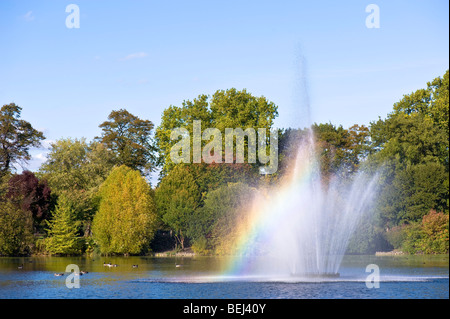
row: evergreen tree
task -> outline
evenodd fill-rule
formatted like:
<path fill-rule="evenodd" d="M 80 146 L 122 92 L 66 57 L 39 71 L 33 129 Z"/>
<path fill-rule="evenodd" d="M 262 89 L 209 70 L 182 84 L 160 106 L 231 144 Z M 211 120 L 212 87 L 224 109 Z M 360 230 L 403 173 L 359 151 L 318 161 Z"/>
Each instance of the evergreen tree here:
<path fill-rule="evenodd" d="M 57 205 L 51 220 L 47 222 L 48 226 L 48 234 L 49 236 L 46 240 L 46 248 L 49 253 L 53 254 L 68 255 L 73 254 L 78 252 L 79 242 L 76 236 L 77 232 L 77 227 L 74 221 L 74 210 L 67 196 L 61 195 L 58 199 Z"/>

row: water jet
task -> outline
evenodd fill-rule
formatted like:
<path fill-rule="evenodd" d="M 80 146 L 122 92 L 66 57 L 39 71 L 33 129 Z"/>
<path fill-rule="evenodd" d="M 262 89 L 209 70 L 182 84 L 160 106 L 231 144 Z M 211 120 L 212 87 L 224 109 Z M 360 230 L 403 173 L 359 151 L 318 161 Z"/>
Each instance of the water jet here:
<path fill-rule="evenodd" d="M 321 175 L 313 132 L 309 130 L 307 134 L 297 143 L 298 147 L 294 162 L 291 170 L 277 187 L 269 190 L 260 190 L 262 194 L 255 199 L 251 211 L 247 213 L 247 222 L 240 228 L 236 246 L 239 258 L 235 258 L 229 268 L 229 273 L 246 275 L 251 274 L 268 274 L 300 277 L 331 278 L 339 277 L 339 268 L 349 242 L 360 220 L 366 217 L 376 193 L 377 177 L 361 172 L 350 174 L 338 174 L 324 181 Z"/>

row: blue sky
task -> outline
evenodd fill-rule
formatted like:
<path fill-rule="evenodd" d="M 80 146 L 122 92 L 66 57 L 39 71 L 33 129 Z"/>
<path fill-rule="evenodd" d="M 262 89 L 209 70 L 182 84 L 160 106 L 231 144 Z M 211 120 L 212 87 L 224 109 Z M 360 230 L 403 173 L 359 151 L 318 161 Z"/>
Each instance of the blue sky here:
<path fill-rule="evenodd" d="M 276 127 L 303 127 L 306 123 L 304 111 L 309 104 L 312 121 L 320 123 L 329 122 L 347 127 L 356 123 L 367 125 L 379 117 L 384 118 L 403 95 L 426 86 L 426 82 L 443 75 L 449 66 L 449 6 L 448 1 L 274 1 L 77 1 L 19 1 L 1 0 L 0 5 L 0 101 L 1 105 L 13 102 L 23 107 L 22 117 L 47 136 L 44 146 L 57 139 L 70 137 L 91 139 L 100 134 L 99 124 L 106 120 L 111 110 L 123 108 L 158 125 L 163 110 L 170 105 L 180 105 L 183 100 L 229 88 L 245 89 L 257 96 L 263 95 L 278 105 L 280 114 L 275 123 Z M 365 7 L 373 2 L 380 8 L 380 28 L 367 29 Z M 66 28 L 66 6 L 72 3 L 78 5 L 80 12 L 80 29 Z M 33 159 L 26 167 L 35 171 L 45 158 L 46 149 L 33 150 Z"/>

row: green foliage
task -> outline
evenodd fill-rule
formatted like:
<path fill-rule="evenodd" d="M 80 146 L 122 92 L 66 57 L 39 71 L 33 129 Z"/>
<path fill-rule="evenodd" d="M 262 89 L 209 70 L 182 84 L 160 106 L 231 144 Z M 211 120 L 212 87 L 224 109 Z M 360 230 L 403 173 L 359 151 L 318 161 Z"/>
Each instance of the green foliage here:
<path fill-rule="evenodd" d="M 152 122 L 148 120 L 143 120 L 123 109 L 116 111 L 112 111 L 108 117 L 108 120 L 99 125 L 102 130 L 102 136 L 96 138 L 110 150 L 115 154 L 115 161 L 117 165 L 125 165 L 133 169 L 138 170 L 145 175 L 149 173 L 153 170 L 156 161 L 155 148 L 151 137 L 151 133 L 154 126 Z"/>
<path fill-rule="evenodd" d="M 391 242 L 386 240 L 384 230 L 378 226 L 374 220 L 373 216 L 371 217 L 368 216 L 368 218 L 363 218 L 360 222 L 355 231 L 350 239 L 346 252 L 346 254 L 373 254 L 379 251 L 385 251 L 391 249 Z"/>
<path fill-rule="evenodd" d="M 385 121 L 381 120 L 371 124 L 371 131 L 374 150 L 380 149 L 374 158 L 381 161 L 390 160 L 395 160 L 404 165 L 408 164 L 413 165 L 429 161 L 437 161 L 443 164 L 448 163 L 448 150 L 443 149 L 442 145 L 448 144 L 445 130 L 435 124 L 431 118 L 426 114 L 416 113 L 409 114 L 401 113 L 391 113 Z"/>
<path fill-rule="evenodd" d="M 358 168 L 361 160 L 366 157 L 369 131 L 367 127 L 355 125 L 347 130 L 341 126 L 337 127 L 331 124 L 314 124 L 312 127 L 316 140 L 316 144 L 319 154 L 322 176 L 327 179 L 333 175 L 348 175 L 354 173 Z"/>
<path fill-rule="evenodd" d="M 210 164 L 202 163 L 197 164 L 188 164 L 186 165 L 193 176 L 202 194 L 202 199 L 199 206 L 203 206 L 203 201 L 208 193 L 222 186 L 225 186 L 229 183 L 234 183 L 241 182 L 253 186 L 259 185 L 259 174 L 255 172 L 255 171 L 251 165 L 247 163 L 242 163 L 218 164 L 214 163 Z"/>
<path fill-rule="evenodd" d="M 419 222 L 416 222 L 406 226 L 402 229 L 403 231 L 402 235 L 401 250 L 409 254 L 424 253 L 418 249 L 418 244 L 421 240 L 423 235 L 422 232 L 420 225 L 421 226 Z"/>
<path fill-rule="evenodd" d="M 29 122 L 20 119 L 21 112 L 22 108 L 13 103 L 4 105 L 0 108 L 0 175 L 3 175 L 12 168 L 12 165 L 21 161 L 27 161 L 31 159 L 29 152 L 30 147 L 36 147 L 40 146 L 40 141 L 45 138 L 42 132 L 35 130 Z"/>
<path fill-rule="evenodd" d="M 314 135 L 316 151 L 320 164 L 321 175 L 326 181 L 335 175 L 341 175 L 348 176 L 356 172 L 360 165 L 366 158 L 369 152 L 369 129 L 363 125 L 354 125 L 348 129 L 345 129 L 341 126 L 337 127 L 330 123 L 325 124 L 313 124 L 311 128 Z M 294 129 L 290 128 L 288 129 L 279 131 L 279 149 L 280 175 L 290 171 L 297 155 L 298 144 L 302 139 L 309 138 L 307 129 Z"/>
<path fill-rule="evenodd" d="M 428 214 L 424 216 L 421 222 L 417 222 L 403 228 L 404 234 L 404 239 L 402 243 L 402 249 L 406 252 L 413 254 L 421 253 L 422 254 L 445 254 L 449 252 L 449 214 L 439 213 L 432 209 Z"/>
<path fill-rule="evenodd" d="M 418 114 L 422 114 L 433 121 L 436 126 L 444 131 L 444 132 L 448 137 L 449 131 L 449 70 L 447 70 L 443 76 L 436 78 L 432 81 L 427 83 L 427 88 L 418 90 L 409 95 L 405 95 L 403 99 L 394 105 L 394 113 L 402 113 L 407 115 Z M 446 144 L 444 142 L 443 153 L 445 153 L 445 146 L 447 146 L 447 153 L 448 151 L 448 139 Z M 447 154 L 447 164 L 448 162 L 448 153 Z"/>
<path fill-rule="evenodd" d="M 222 133 L 227 128 L 240 128 L 245 129 L 250 127 L 255 128 L 271 128 L 274 120 L 278 115 L 277 107 L 274 103 L 267 100 L 264 96 L 256 97 L 244 90 L 239 91 L 234 88 L 227 90 L 219 90 L 214 93 L 211 100 L 210 107 L 213 127 L 218 128 Z"/>
<path fill-rule="evenodd" d="M 249 206 L 252 202 L 256 190 L 243 183 L 231 183 L 215 190 L 209 193 L 205 200 L 205 204 L 203 208 L 200 212 L 203 216 L 202 220 L 204 221 L 203 234 L 198 234 L 198 239 L 207 238 L 208 242 L 207 247 L 219 254 L 228 254 L 233 252 L 233 248 L 231 245 L 234 241 L 239 224 L 244 222 L 246 215 L 248 214 Z"/>
<path fill-rule="evenodd" d="M 39 174 L 47 180 L 52 191 L 59 195 L 64 192 L 70 192 L 80 190 L 86 191 L 91 189 L 98 190 L 99 185 L 105 180 L 114 165 L 114 156 L 105 146 L 100 143 L 94 142 L 89 144 L 83 139 L 61 139 L 52 143 L 50 151 L 47 156 L 47 160 L 40 167 Z"/>
<path fill-rule="evenodd" d="M 206 198 L 217 189 L 225 187 L 230 183 L 235 183 L 241 181 L 249 181 L 255 183 L 254 176 L 251 167 L 247 164 L 208 164 L 202 163 L 198 164 L 178 164 L 163 179 L 156 190 L 155 195 L 158 211 L 161 221 L 173 231 L 177 240 L 184 249 L 184 240 L 186 236 L 194 242 L 194 246 L 200 250 L 208 250 L 201 245 L 202 238 L 211 232 L 211 226 L 214 221 L 214 216 L 203 207 L 205 203 Z"/>
<path fill-rule="evenodd" d="M 432 253 L 436 253 L 440 254 L 444 253 L 448 253 L 449 249 L 449 214 L 439 213 L 432 209 L 429 214 L 425 215 L 422 220 L 422 230 L 424 235 L 419 245 L 422 251 L 427 254 Z"/>
<path fill-rule="evenodd" d="M 426 163 L 410 166 L 398 173 L 398 180 L 395 180 L 398 184 L 396 189 L 400 190 L 400 198 L 404 199 L 404 208 L 396 214 L 400 220 L 416 221 L 423 217 L 425 212 L 431 209 L 441 210 L 448 209 L 448 204 L 446 199 L 448 199 L 448 181 L 448 174 L 442 164 L 434 162 L 428 162 Z"/>
<path fill-rule="evenodd" d="M 25 212 L 21 210 L 19 206 L 15 205 L 9 201 L 0 200 L 0 256 L 24 255 L 31 252 L 34 244 L 33 229 L 33 220 L 30 212 Z"/>
<path fill-rule="evenodd" d="M 170 150 L 176 142 L 169 139 L 173 128 L 184 128 L 193 137 L 193 120 L 201 120 L 202 129 L 217 128 L 223 135 L 226 128 L 271 128 L 278 113 L 277 106 L 263 96 L 255 97 L 246 91 L 233 89 L 218 90 L 211 96 L 201 95 L 191 101 L 183 101 L 181 107 L 170 106 L 164 110 L 156 135 L 157 149 L 152 139 L 153 122 L 139 118 L 122 109 L 110 113 L 108 120 L 99 125 L 103 133 L 90 144 L 84 139 L 61 139 L 52 144 L 47 160 L 41 167 L 36 177 L 29 174 L 11 175 L 12 165 L 30 159 L 29 148 L 38 146 L 44 137 L 27 122 L 20 119 L 21 108 L 14 104 L 4 105 L 0 110 L 0 255 L 17 255 L 46 250 L 53 254 L 79 254 L 86 245 L 88 253 L 98 248 L 104 254 L 139 254 L 148 251 L 156 230 L 160 230 L 159 240 L 172 244 L 174 235 L 182 249 L 191 242 L 194 251 L 201 254 L 233 254 L 232 244 L 239 233 L 248 229 L 250 209 L 248 205 L 255 194 L 254 188 L 278 183 L 293 166 L 299 139 L 307 136 L 307 129 L 282 129 L 278 130 L 279 168 L 278 173 L 261 178 L 259 164 L 213 163 L 174 164 L 170 158 Z M 428 83 L 426 87 L 404 96 L 385 118 L 371 123 L 370 127 L 355 125 L 347 129 L 329 123 L 312 125 L 322 177 L 325 184 L 337 175 L 348 181 L 360 168 L 380 172 L 380 193 L 372 220 L 363 220 L 350 242 L 347 253 L 372 253 L 390 246 L 411 253 L 448 253 L 449 171 L 449 71 Z M 156 150 L 159 154 L 158 163 L 161 167 L 160 182 L 154 193 L 144 178 L 156 166 Z M 53 212 L 53 217 L 48 223 L 48 238 L 35 241 L 36 221 L 46 220 Z M 52 213 L 53 202 L 59 204 Z M 202 141 L 202 147 L 210 141 Z M 249 145 L 245 139 L 244 149 Z"/>
<path fill-rule="evenodd" d="M 156 216 L 154 200 L 151 194 L 151 189 L 139 172 L 123 165 L 113 169 L 108 177 L 101 186 L 98 194 L 99 198 L 99 208 L 94 218 L 92 227 L 93 235 L 103 254 L 138 254 L 143 252 L 148 248 L 156 229 Z"/>
<path fill-rule="evenodd" d="M 159 162 L 162 167 L 162 177 L 166 174 L 175 166 L 170 157 L 170 151 L 172 147 L 177 141 L 171 141 L 170 136 L 173 129 L 180 128 L 185 128 L 193 137 L 193 120 L 201 120 L 202 131 L 207 128 L 217 128 L 223 136 L 226 128 L 241 128 L 244 130 L 248 128 L 265 128 L 269 129 L 273 126 L 273 121 L 278 115 L 277 107 L 274 103 L 269 101 L 264 97 L 255 97 L 245 90 L 239 91 L 234 88 L 227 90 L 219 90 L 214 93 L 211 99 L 205 95 L 201 95 L 192 101 L 183 101 L 182 107 L 170 106 L 164 110 L 160 125 L 156 130 L 156 136 L 157 144 L 160 155 Z M 203 141 L 202 146 L 208 142 Z M 225 150 L 224 145 L 221 150 Z M 191 163 L 193 162 L 191 153 Z"/>
<path fill-rule="evenodd" d="M 195 254 L 202 255 L 207 255 L 211 254 L 211 249 L 207 246 L 209 246 L 208 240 L 204 237 L 198 237 L 193 243 L 191 248 Z"/>
<path fill-rule="evenodd" d="M 9 188 L 9 181 L 12 175 L 10 172 L 8 172 L 4 174 L 0 174 L 0 201 L 6 198 L 6 194 Z"/>
<path fill-rule="evenodd" d="M 46 249 L 50 254 L 57 255 L 66 255 L 81 254 L 81 240 L 77 236 L 77 226 L 75 220 L 75 211 L 71 202 L 65 195 L 61 195 L 58 199 L 57 205 L 51 220 L 47 221 L 48 227 L 48 236 L 45 240 L 45 245 Z"/>
<path fill-rule="evenodd" d="M 381 217 L 381 223 L 391 227 L 407 222 L 419 221 L 431 208 L 448 213 L 449 205 L 449 175 L 448 156 L 449 152 L 448 135 L 448 70 L 442 78 L 437 78 L 424 89 L 417 90 L 409 95 L 405 95 L 403 99 L 394 105 L 394 110 L 386 119 L 371 123 L 370 131 L 372 143 L 371 165 L 384 166 L 382 179 L 383 187 L 379 200 L 378 210 Z"/>
<path fill-rule="evenodd" d="M 187 165 L 179 164 L 162 180 L 155 192 L 155 200 L 157 205 L 159 218 L 174 232 L 178 242 L 180 243 L 182 250 L 184 247 L 184 240 L 191 220 L 196 218 L 194 214 L 199 204 L 201 198 L 201 194 L 197 184 Z"/>
<path fill-rule="evenodd" d="M 40 167 L 39 174 L 42 178 L 46 179 L 54 194 L 58 196 L 64 195 L 72 203 L 72 207 L 74 211 L 74 218 L 80 226 L 78 230 L 86 236 L 90 235 L 90 228 L 91 222 L 97 208 L 97 204 L 95 196 L 98 191 L 99 187 L 104 181 L 110 172 L 114 165 L 114 154 L 110 151 L 102 144 L 97 142 L 93 142 L 89 144 L 83 139 L 60 139 L 52 144 L 46 161 Z"/>
<path fill-rule="evenodd" d="M 409 225 L 404 225 L 400 226 L 396 226 L 390 229 L 385 233 L 385 237 L 389 243 L 394 249 L 401 250 L 406 238 L 406 229 Z"/>

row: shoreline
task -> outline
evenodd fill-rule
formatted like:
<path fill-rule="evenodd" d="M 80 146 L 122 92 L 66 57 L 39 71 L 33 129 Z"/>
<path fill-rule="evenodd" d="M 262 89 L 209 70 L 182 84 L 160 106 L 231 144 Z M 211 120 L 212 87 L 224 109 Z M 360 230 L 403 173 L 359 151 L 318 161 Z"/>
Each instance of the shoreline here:
<path fill-rule="evenodd" d="M 375 256 L 398 256 L 407 255 L 407 254 L 400 250 L 394 250 L 386 252 L 379 251 L 381 252 L 375 252 Z"/>
<path fill-rule="evenodd" d="M 147 254 L 143 255 L 133 255 L 136 256 L 143 256 L 163 258 L 168 257 L 215 257 L 219 256 L 224 257 L 232 257 L 236 255 L 229 255 L 201 254 L 195 253 L 191 248 L 186 248 L 185 250 L 181 251 L 170 250 L 157 252 L 151 252 Z M 374 253 L 370 254 L 344 254 L 349 256 L 354 255 L 361 255 L 384 256 L 423 256 L 446 255 L 450 255 L 448 254 L 409 254 L 400 250 L 393 250 L 391 251 L 378 251 Z M 8 256 L 0 256 L 1 257 L 19 258 L 40 257 L 93 257 L 93 254 L 70 255 L 66 256 L 62 256 L 43 254 L 29 254 L 31 255 Z M 123 257 L 123 255 L 111 255 L 117 257 Z"/>
<path fill-rule="evenodd" d="M 190 248 L 186 248 L 185 250 L 179 251 L 172 250 L 154 253 L 151 254 L 152 256 L 157 257 L 192 257 L 199 256 Z"/>

